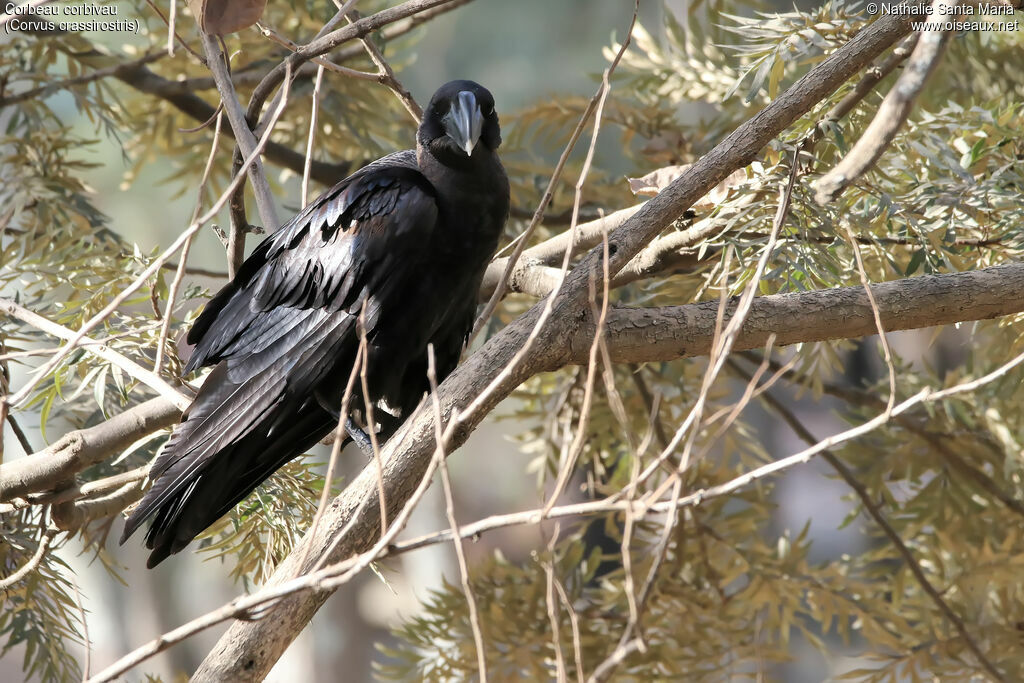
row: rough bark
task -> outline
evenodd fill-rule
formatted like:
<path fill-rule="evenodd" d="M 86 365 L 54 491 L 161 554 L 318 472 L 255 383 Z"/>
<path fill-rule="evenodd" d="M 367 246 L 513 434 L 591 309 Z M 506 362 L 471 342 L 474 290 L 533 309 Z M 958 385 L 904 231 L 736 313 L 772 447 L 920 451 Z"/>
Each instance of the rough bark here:
<path fill-rule="evenodd" d="M 969 272 L 916 277 L 872 285 L 884 329 L 889 332 L 995 318 L 1024 311 L 1024 263 L 1015 262 Z M 869 300 L 863 287 L 857 286 L 816 291 L 756 297 L 733 347 L 734 352 L 764 347 L 770 336 L 775 335 L 775 346 L 869 336 L 878 333 Z M 670 360 L 709 354 L 714 336 L 718 301 L 710 301 L 681 306 L 644 308 L 615 308 L 609 314 L 605 331 L 610 357 L 614 363 L 634 363 Z M 587 364 L 594 333 L 593 319 L 587 317 L 567 346 L 565 362 L 571 364 Z M 728 305 L 725 321 L 730 318 L 735 308 L 735 300 Z"/>

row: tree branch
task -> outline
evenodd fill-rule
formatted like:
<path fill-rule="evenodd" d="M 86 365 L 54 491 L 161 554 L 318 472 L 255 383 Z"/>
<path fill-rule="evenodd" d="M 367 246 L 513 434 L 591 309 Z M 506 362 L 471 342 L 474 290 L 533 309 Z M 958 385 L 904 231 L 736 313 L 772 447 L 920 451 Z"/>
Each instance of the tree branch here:
<path fill-rule="evenodd" d="M 541 243 L 523 251 L 509 276 L 509 285 L 512 291 L 529 291 L 517 288 L 516 282 L 522 280 L 528 270 L 538 265 L 551 266 L 561 262 L 572 237 L 572 232 L 567 230 L 553 236 Z M 601 243 L 603 234 L 609 234 L 622 225 L 642 208 L 642 204 L 615 211 L 610 214 L 576 226 L 577 237 L 570 256 L 574 256 Z M 505 271 L 510 257 L 502 257 L 492 260 L 485 273 L 478 300 L 485 303 L 493 293 Z"/>
<path fill-rule="evenodd" d="M 300 47 L 268 73 L 253 91 L 246 114 L 249 121 L 254 124 L 258 119 L 260 112 L 273 90 L 284 80 L 286 72 L 289 68 L 293 70 L 315 57 L 326 54 L 338 46 L 351 40 L 364 37 L 385 26 L 423 12 L 458 2 L 465 4 L 459 0 L 409 0 L 397 6 L 382 11 L 335 30 Z"/>
<path fill-rule="evenodd" d="M 815 199 L 819 204 L 824 205 L 832 201 L 847 187 L 861 176 L 877 161 L 892 142 L 909 115 L 917 96 L 923 88 L 925 82 L 938 63 L 949 40 L 950 32 L 929 30 L 924 32 L 916 45 L 904 71 L 882 103 L 874 119 L 842 161 L 815 183 L 816 190 Z M 934 0 L 932 6 L 936 17 L 944 14 L 941 10 L 949 6 L 949 0 Z"/>
<path fill-rule="evenodd" d="M 245 117 L 230 79 L 228 68 L 228 55 L 224 54 L 213 37 L 200 31 L 200 35 L 209 67 L 212 73 L 239 150 L 242 158 L 251 157 L 256 149 L 257 140 Z M 274 200 L 264 170 L 261 158 L 257 155 L 247 170 L 256 200 L 258 212 L 264 228 L 268 233 L 276 230 L 280 224 L 274 205 Z M 227 253 L 229 274 L 232 278 L 244 259 L 244 238 L 249 226 L 232 220 Z M 240 184 L 236 191 L 240 195 L 244 186 Z"/>
<path fill-rule="evenodd" d="M 1015 262 L 974 271 L 909 278 L 871 285 L 886 331 L 916 329 L 972 320 L 988 319 L 1024 311 L 1024 263 Z M 877 333 L 873 313 L 863 285 L 825 290 L 757 297 L 736 341 L 735 351 L 762 348 L 773 334 L 778 346 L 799 343 L 869 336 Z M 615 363 L 662 361 L 707 354 L 711 348 L 719 302 L 708 301 L 684 306 L 653 308 L 614 308 L 608 317 L 606 336 L 610 355 Z M 594 332 L 592 318 L 586 317 L 564 348 L 564 363 L 586 364 Z M 727 316 L 736 308 L 733 300 L 727 311 Z"/>
<path fill-rule="evenodd" d="M 92 520 L 110 517 L 119 513 L 143 496 L 143 486 L 141 480 L 135 480 L 124 484 L 115 491 L 94 497 L 78 500 L 69 501 L 52 506 L 52 518 L 55 525 L 62 531 L 73 532 L 83 527 Z"/>
<path fill-rule="evenodd" d="M 0 464 L 0 501 L 7 501 L 33 493 L 48 490 L 86 468 L 122 451 L 144 436 L 173 425 L 180 419 L 181 411 L 164 398 L 155 398 L 117 415 L 95 426 L 68 433 L 54 444 L 30 456 Z"/>
<path fill-rule="evenodd" d="M 946 433 L 927 430 L 927 423 L 916 417 L 903 415 L 894 418 L 894 422 L 924 441 L 947 461 L 956 470 L 963 476 L 970 479 L 978 486 L 1013 512 L 1024 517 L 1024 502 L 1016 499 L 1011 492 L 1005 491 L 990 477 L 980 469 L 967 462 L 962 456 L 956 453 L 951 445 L 956 443 L 956 437 Z M 823 381 L 821 386 L 824 393 L 853 405 L 881 410 L 885 408 L 887 402 L 867 391 Z M 771 358 L 762 358 L 755 354 L 747 352 L 740 355 L 753 363 L 763 363 L 795 385 L 806 385 L 809 378 L 796 370 L 784 368 L 783 364 Z"/>
<path fill-rule="evenodd" d="M 83 337 L 79 343 L 86 351 L 124 370 L 129 376 L 147 385 L 183 411 L 192 401 L 159 376 L 105 345 L 87 337 Z M 29 310 L 6 298 L 0 298 L 0 311 L 24 322 L 42 331 L 64 340 L 70 340 L 76 338 L 76 332 L 49 320 Z"/>

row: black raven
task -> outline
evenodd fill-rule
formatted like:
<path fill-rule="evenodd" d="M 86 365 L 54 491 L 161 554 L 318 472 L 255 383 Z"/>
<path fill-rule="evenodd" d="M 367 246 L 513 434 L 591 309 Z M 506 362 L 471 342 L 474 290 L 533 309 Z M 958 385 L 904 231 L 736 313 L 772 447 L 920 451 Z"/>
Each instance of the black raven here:
<path fill-rule="evenodd" d="M 417 133 L 417 148 L 387 155 L 341 181 L 256 247 L 231 282 L 210 300 L 186 337 L 195 348 L 184 372 L 215 366 L 150 470 L 153 485 L 129 516 L 121 540 L 122 544 L 149 516 L 155 518 L 146 536 L 150 568 L 178 551 L 250 493 L 274 471 L 330 433 L 337 424 L 342 398 L 360 346 L 359 317 L 364 315 L 367 350 L 367 383 L 380 438 L 390 437 L 421 400 L 427 388 L 427 346 L 433 344 L 439 380 L 454 370 L 473 322 L 479 285 L 509 212 L 509 184 L 496 152 L 502 139 L 491 93 L 472 81 L 452 81 L 433 95 Z M 349 433 L 365 441 L 364 423 L 349 423 Z M 357 380 L 351 407 L 364 405 Z"/>

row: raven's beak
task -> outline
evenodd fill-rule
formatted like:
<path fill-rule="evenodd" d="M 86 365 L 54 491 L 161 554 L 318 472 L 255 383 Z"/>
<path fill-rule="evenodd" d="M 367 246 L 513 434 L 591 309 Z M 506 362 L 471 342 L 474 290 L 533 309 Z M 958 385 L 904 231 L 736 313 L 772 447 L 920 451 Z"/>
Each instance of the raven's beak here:
<path fill-rule="evenodd" d="M 478 142 L 482 131 L 483 119 L 479 106 L 473 93 L 468 91 L 460 91 L 452 102 L 450 110 L 443 120 L 446 132 L 467 155 L 471 156 L 473 150 Z"/>

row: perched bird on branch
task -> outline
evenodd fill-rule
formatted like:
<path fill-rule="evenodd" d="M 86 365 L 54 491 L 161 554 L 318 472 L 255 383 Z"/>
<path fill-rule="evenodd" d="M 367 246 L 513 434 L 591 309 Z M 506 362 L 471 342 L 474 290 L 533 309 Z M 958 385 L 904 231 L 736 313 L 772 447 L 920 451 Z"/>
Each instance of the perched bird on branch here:
<path fill-rule="evenodd" d="M 189 332 L 188 342 L 195 345 L 186 374 L 206 365 L 214 368 L 151 468 L 152 485 L 126 522 L 122 543 L 150 517 L 154 518 L 146 536 L 150 568 L 178 551 L 250 493 L 276 470 L 323 438 L 338 425 L 343 396 L 365 334 L 367 387 L 376 425 L 367 423 L 360 380 L 354 383 L 347 433 L 365 448 L 372 428 L 383 442 L 417 406 L 427 389 L 427 347 L 433 345 L 439 381 L 455 368 L 474 319 L 478 289 L 509 212 L 509 184 L 496 152 L 502 138 L 491 92 L 471 81 L 452 81 L 433 95 L 417 132 L 417 149 L 397 152 L 377 160 L 337 184 L 257 246 L 230 283 L 211 299 Z"/>

